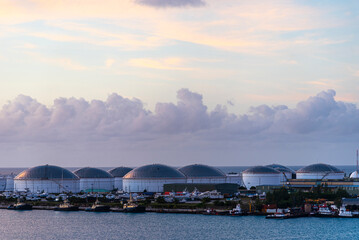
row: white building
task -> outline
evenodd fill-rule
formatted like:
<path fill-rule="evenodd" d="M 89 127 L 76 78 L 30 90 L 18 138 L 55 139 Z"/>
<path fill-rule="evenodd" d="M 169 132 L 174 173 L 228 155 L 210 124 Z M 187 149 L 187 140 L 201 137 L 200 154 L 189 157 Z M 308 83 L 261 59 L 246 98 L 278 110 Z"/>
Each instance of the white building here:
<path fill-rule="evenodd" d="M 226 175 L 220 170 L 216 168 L 210 166 L 199 164 L 192 164 L 194 165 L 190 165 L 182 167 L 178 169 L 180 172 L 186 176 L 186 182 L 189 183 L 212 184 L 225 183 L 226 183 Z"/>
<path fill-rule="evenodd" d="M 57 166 L 48 165 L 44 165 L 35 167 L 25 170 L 19 174 L 14 178 L 14 191 L 20 191 L 43 192 L 52 193 L 71 192 L 75 193 L 79 192 L 79 178 L 68 170 Z"/>
<path fill-rule="evenodd" d="M 85 167 L 74 171 L 74 174 L 80 178 L 80 191 L 93 192 L 108 192 L 113 190 L 114 188 L 114 179 L 112 175 L 105 171 L 101 169 L 97 168 Z"/>
<path fill-rule="evenodd" d="M 123 190 L 123 177 L 129 172 L 134 169 L 127 167 L 118 167 L 113 169 L 112 169 L 108 171 L 114 178 L 114 188 L 118 190 Z"/>
<path fill-rule="evenodd" d="M 343 179 L 345 174 L 344 172 L 333 166 L 326 164 L 321 163 L 317 164 L 313 164 L 300 169 L 296 172 L 296 178 L 299 179 L 315 179 L 319 180 L 326 179 Z"/>
<path fill-rule="evenodd" d="M 123 185 L 124 191 L 129 192 L 145 192 L 143 191 L 152 192 L 163 192 L 163 188 L 164 184 L 186 183 L 186 179 L 184 175 L 180 172 L 174 168 L 165 165 L 159 164 L 151 164 L 153 165 L 148 165 L 136 168 L 126 174 L 123 178 Z"/>
<path fill-rule="evenodd" d="M 252 167 L 242 172 L 243 182 L 247 189 L 250 189 L 251 187 L 264 186 L 270 186 L 281 185 L 282 173 L 272 168 L 267 167 L 263 166 L 255 166 L 257 167 Z"/>

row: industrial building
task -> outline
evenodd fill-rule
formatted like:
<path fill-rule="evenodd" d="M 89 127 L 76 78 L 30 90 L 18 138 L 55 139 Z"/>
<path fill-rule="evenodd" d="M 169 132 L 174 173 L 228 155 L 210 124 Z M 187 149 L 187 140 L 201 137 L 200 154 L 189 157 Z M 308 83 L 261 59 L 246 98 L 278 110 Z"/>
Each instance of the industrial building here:
<path fill-rule="evenodd" d="M 123 178 L 123 185 L 124 191 L 129 192 L 141 192 L 145 191 L 150 192 L 163 192 L 163 188 L 164 184 L 186 183 L 186 177 L 179 171 L 174 168 L 165 165 L 159 164 L 150 164 L 152 165 L 147 165 L 136 168 L 126 174 Z"/>
<path fill-rule="evenodd" d="M 281 182 L 283 174 L 280 172 L 272 168 L 263 166 L 256 166 L 248 169 L 242 172 L 243 183 L 246 187 L 248 189 L 259 186 L 268 185 L 274 186 L 281 185 Z"/>
<path fill-rule="evenodd" d="M 118 190 L 123 190 L 123 177 L 129 172 L 134 169 L 127 167 L 118 167 L 113 169 L 112 169 L 108 171 L 114 178 L 114 188 Z"/>
<path fill-rule="evenodd" d="M 114 188 L 114 177 L 109 173 L 101 169 L 97 168 L 85 167 L 86 168 L 82 168 L 75 171 L 74 174 L 80 178 L 80 191 L 91 192 L 108 192 L 113 190 Z"/>
<path fill-rule="evenodd" d="M 187 183 L 196 183 L 211 184 L 226 183 L 226 175 L 220 170 L 216 168 L 210 166 L 199 164 L 192 164 L 194 165 L 190 165 L 182 167 L 178 169 L 181 173 L 185 175 Z"/>
<path fill-rule="evenodd" d="M 299 179 L 315 179 L 319 180 L 328 179 L 343 179 L 345 175 L 345 173 L 337 168 L 333 166 L 326 164 L 321 163 L 317 164 L 313 164 L 302 168 L 297 171 L 296 172 L 296 178 Z"/>
<path fill-rule="evenodd" d="M 23 171 L 15 177 L 14 182 L 14 190 L 17 191 L 45 192 L 50 193 L 54 193 L 71 192 L 75 193 L 79 192 L 79 187 L 80 185 L 79 178 L 74 174 L 68 170 L 57 166 L 49 165 L 44 165 L 40 166 L 34 167 Z"/>

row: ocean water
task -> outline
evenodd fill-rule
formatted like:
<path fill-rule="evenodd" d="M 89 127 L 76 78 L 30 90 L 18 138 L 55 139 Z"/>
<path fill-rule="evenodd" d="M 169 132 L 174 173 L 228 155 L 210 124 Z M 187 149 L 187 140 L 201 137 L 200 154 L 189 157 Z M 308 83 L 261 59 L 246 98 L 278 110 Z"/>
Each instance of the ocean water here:
<path fill-rule="evenodd" d="M 224 239 L 273 239 L 277 240 L 284 239 L 305 239 L 309 240 L 328 239 L 358 239 L 359 229 L 359 219 L 317 218 L 303 218 L 279 220 L 270 220 L 260 216 L 244 216 L 240 217 L 222 216 L 214 216 L 183 214 L 146 213 L 140 214 L 111 213 L 71 212 L 60 212 L 40 210 L 24 211 L 18 211 L 0 210 L 0 239 L 127 239 L 131 240 L 144 239 L 148 240 L 171 239 L 177 240 Z"/>

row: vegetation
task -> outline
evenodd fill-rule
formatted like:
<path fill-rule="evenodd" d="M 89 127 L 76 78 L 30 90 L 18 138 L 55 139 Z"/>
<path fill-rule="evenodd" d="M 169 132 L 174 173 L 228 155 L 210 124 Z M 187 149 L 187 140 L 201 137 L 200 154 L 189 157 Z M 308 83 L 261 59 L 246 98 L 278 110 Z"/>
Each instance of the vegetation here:
<path fill-rule="evenodd" d="M 301 191 L 289 192 L 288 189 L 283 187 L 279 189 L 274 190 L 273 193 L 267 192 L 265 204 L 276 204 L 278 208 L 299 207 L 303 205 L 306 199 L 325 199 L 330 201 L 334 201 L 335 203 L 340 205 L 341 199 L 344 197 L 351 197 L 346 191 L 342 189 L 338 189 L 336 192 L 324 186 L 319 186 L 315 188 L 310 192 L 305 192 Z"/>

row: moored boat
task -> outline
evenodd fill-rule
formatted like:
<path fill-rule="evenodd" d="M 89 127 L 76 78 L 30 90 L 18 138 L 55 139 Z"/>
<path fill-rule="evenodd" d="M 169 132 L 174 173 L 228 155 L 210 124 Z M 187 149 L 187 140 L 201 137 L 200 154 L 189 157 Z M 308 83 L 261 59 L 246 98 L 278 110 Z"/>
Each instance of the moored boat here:
<path fill-rule="evenodd" d="M 203 214 L 206 215 L 227 215 L 229 214 L 229 210 L 224 210 L 212 209 L 208 209 L 204 211 Z"/>
<path fill-rule="evenodd" d="M 109 212 L 110 210 L 110 206 L 105 205 L 101 205 L 99 201 L 97 199 L 96 201 L 90 208 L 86 208 L 85 211 L 98 212 Z"/>
<path fill-rule="evenodd" d="M 236 216 L 242 216 L 243 214 L 242 210 L 239 203 L 238 205 L 237 203 L 236 207 L 229 211 L 229 215 Z"/>
<path fill-rule="evenodd" d="M 53 210 L 58 211 L 78 211 L 79 209 L 79 207 L 77 206 L 71 205 L 69 201 L 66 199 L 67 200 L 63 200 L 65 201 Z"/>
<path fill-rule="evenodd" d="M 320 205 L 319 208 L 317 216 L 320 217 L 333 217 L 335 214 L 327 205 L 323 204 L 324 205 Z"/>
<path fill-rule="evenodd" d="M 124 204 L 123 207 L 123 212 L 132 213 L 141 213 L 145 212 L 145 206 L 142 206 L 135 203 L 133 199 L 131 194 L 130 193 L 130 198 L 128 202 L 129 203 Z"/>
<path fill-rule="evenodd" d="M 340 207 L 338 216 L 340 217 L 347 218 L 352 218 L 353 216 L 352 212 L 345 209 L 347 208 L 343 207 Z"/>
<path fill-rule="evenodd" d="M 267 214 L 266 219 L 286 219 L 290 216 L 288 214 L 280 213 L 273 213 L 275 214 L 268 215 Z"/>
<path fill-rule="evenodd" d="M 15 204 L 8 206 L 8 208 L 6 209 L 13 210 L 32 210 L 32 205 L 25 203 L 20 201 L 20 199 L 17 200 L 19 201 Z"/>

